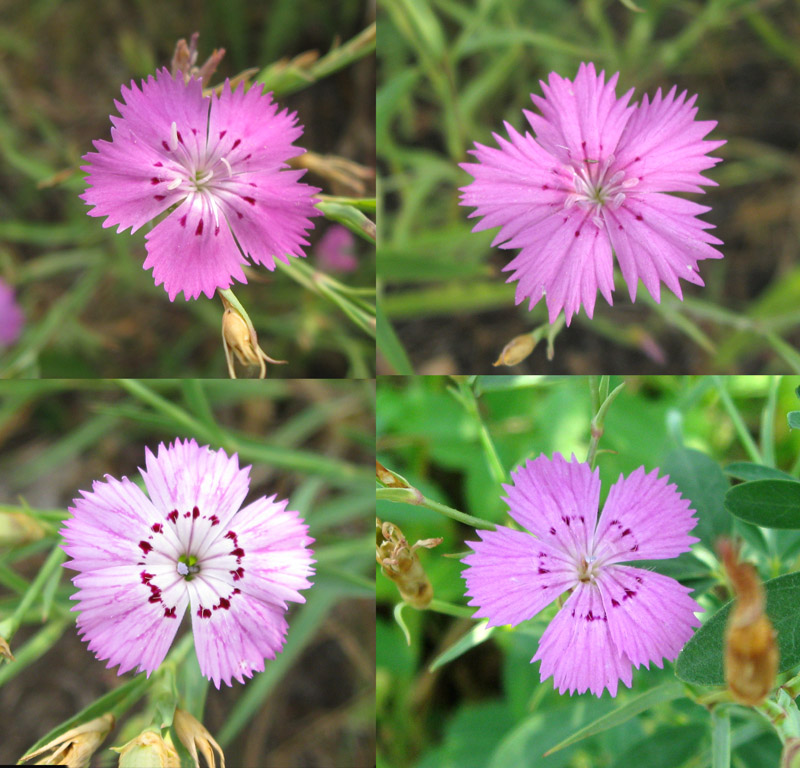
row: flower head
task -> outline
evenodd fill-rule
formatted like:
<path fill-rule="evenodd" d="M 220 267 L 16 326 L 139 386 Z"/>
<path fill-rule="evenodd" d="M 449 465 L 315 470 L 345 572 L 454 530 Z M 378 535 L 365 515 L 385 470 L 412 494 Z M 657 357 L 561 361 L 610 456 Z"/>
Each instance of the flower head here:
<path fill-rule="evenodd" d="M 0 279 L 0 349 L 6 346 L 13 344 L 20 336 L 24 322 L 24 317 L 20 308 L 15 299 L 13 289 Z"/>
<path fill-rule="evenodd" d="M 341 225 L 335 224 L 328 228 L 317 244 L 316 251 L 319 265 L 322 269 L 337 272 L 349 272 L 355 270 L 358 264 L 355 254 L 355 237 L 348 229 Z"/>
<path fill-rule="evenodd" d="M 152 270 L 157 285 L 163 284 L 172 301 L 182 290 L 187 300 L 203 293 L 211 299 L 217 288 L 229 288 L 234 279 L 245 283 L 244 256 L 273 270 L 276 258 L 288 262 L 288 255 L 302 256 L 306 230 L 312 226 L 310 218 L 318 214 L 312 196 L 320 190 L 299 182 L 303 170 L 285 170 L 287 160 L 304 152 L 292 143 L 303 133 L 294 113 L 282 110 L 257 85 L 245 91 L 243 82 L 233 92 L 227 80 L 220 94 L 203 95 L 201 80 L 193 78 L 186 82 L 180 73 L 174 78 L 164 69 L 140 84 L 122 88 L 123 102 L 114 102 L 121 117 L 112 116 L 111 141 L 94 141 L 96 151 L 85 155 L 88 188 L 80 197 L 92 207 L 88 215 L 106 217 L 103 227 L 118 225 L 118 233 L 130 227 L 132 232 L 169 209 L 170 214 L 146 234 L 148 255 L 143 268 Z"/>
<path fill-rule="evenodd" d="M 238 457 L 189 441 L 159 446 L 157 456 L 146 449 L 146 470 L 140 470 L 148 496 L 133 481 L 107 476 L 76 500 L 62 531 L 65 552 L 73 559 L 64 565 L 79 572 L 75 578 L 79 631 L 99 659 L 108 659 L 108 668 L 119 664 L 119 674 L 136 667 L 150 674 L 163 661 L 189 605 L 199 668 L 219 689 L 220 679 L 230 686 L 232 676 L 242 683 L 282 649 L 288 627 L 285 616 L 288 601 L 305 602 L 299 591 L 309 587 L 313 560 L 307 528 L 296 512 L 288 511 L 286 501 L 263 497 L 241 507 L 249 488 L 249 467 L 239 468 Z"/>
<path fill-rule="evenodd" d="M 613 485 L 598 521 L 600 491 L 599 472 L 573 458 L 568 462 L 557 453 L 552 460 L 542 455 L 511 474 L 515 484 L 504 486 L 512 518 L 531 533 L 500 526 L 494 531 L 478 531 L 481 541 L 469 543 L 474 552 L 462 561 L 469 566 L 463 573 L 471 605 L 479 606 L 475 616 L 489 619 L 488 626 L 518 623 L 531 618 L 564 592 L 572 592 L 542 636 L 533 661 L 541 660 L 540 680 L 553 676 L 557 690 L 582 693 L 589 689 L 599 697 L 605 687 L 615 697 L 619 679 L 630 688 L 633 666 L 662 665 L 662 657 L 673 661 L 700 622 L 693 614 L 703 609 L 687 594 L 691 591 L 673 579 L 654 572 L 621 564 L 629 560 L 673 558 L 686 551 L 696 539 L 687 533 L 697 524 L 687 500 L 664 478 L 640 468 Z"/>
<path fill-rule="evenodd" d="M 544 96 L 530 96 L 541 114 L 523 111 L 536 135 L 520 134 L 506 122 L 510 141 L 494 133 L 499 149 L 477 144 L 472 152 L 479 162 L 460 166 L 475 178 L 462 191 L 461 204 L 477 208 L 470 216 L 484 217 L 473 231 L 501 227 L 492 245 L 522 250 L 503 270 L 512 272 L 509 282 L 517 279 L 516 304 L 530 298 L 529 310 L 545 295 L 551 324 L 564 308 L 567 325 L 582 303 L 591 318 L 598 289 L 612 305 L 613 277 L 612 248 L 634 301 L 640 277 L 655 300 L 659 302 L 661 281 L 681 299 L 680 278 L 703 286 L 696 267 L 699 260 L 723 257 L 713 246 L 722 242 L 706 232 L 713 226 L 696 218 L 711 209 L 664 193 L 677 192 L 702 192 L 702 185 L 716 184 L 699 173 L 720 161 L 707 155 L 726 142 L 703 140 L 717 122 L 696 120 L 695 95 L 688 99 L 685 91 L 676 97 L 676 86 L 663 96 L 660 88 L 651 102 L 646 94 L 640 103 L 628 106 L 633 90 L 618 99 L 615 92 L 618 73 L 606 83 L 604 71 L 597 75 L 593 64 L 581 64 L 574 82 L 551 72 L 548 84 L 541 83 Z"/>

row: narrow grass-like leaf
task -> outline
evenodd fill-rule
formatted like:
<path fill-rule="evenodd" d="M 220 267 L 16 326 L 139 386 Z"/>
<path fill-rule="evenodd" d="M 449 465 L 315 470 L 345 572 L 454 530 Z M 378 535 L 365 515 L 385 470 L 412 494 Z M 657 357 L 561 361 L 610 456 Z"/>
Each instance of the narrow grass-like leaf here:
<path fill-rule="evenodd" d="M 451 646 L 435 658 L 429 667 L 429 672 L 434 672 L 440 667 L 454 660 L 473 648 L 489 639 L 498 627 L 487 627 L 487 621 L 482 621 L 476 625 Z"/>
<path fill-rule="evenodd" d="M 545 756 L 554 753 L 583 739 L 622 724 L 653 707 L 659 704 L 677 699 L 685 695 L 683 686 L 675 682 L 669 682 L 663 684 L 629 700 L 620 707 L 578 730 L 569 737 L 556 745 L 546 752 Z"/>

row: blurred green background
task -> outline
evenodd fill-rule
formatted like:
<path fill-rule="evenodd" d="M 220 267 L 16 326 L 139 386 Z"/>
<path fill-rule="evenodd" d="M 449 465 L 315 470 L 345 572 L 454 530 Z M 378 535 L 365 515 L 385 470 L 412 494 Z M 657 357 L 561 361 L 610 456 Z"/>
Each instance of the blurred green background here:
<path fill-rule="evenodd" d="M 324 56 L 333 46 L 348 41 L 374 22 L 374 10 L 363 0 L 323 3 L 312 0 L 178 0 L 169 3 L 78 0 L 10 0 L 3 2 L 0 23 L 0 277 L 13 286 L 27 318 L 27 331 L 17 345 L 0 357 L 0 375 L 83 377 L 142 375 L 154 377 L 227 376 L 220 338 L 221 306 L 219 300 L 171 301 L 142 266 L 145 256 L 144 228 L 134 235 L 101 228 L 101 220 L 86 216 L 87 207 L 77 196 L 84 188 L 79 158 L 92 148 L 92 139 L 110 139 L 110 120 L 122 86 L 169 65 L 177 40 L 200 32 L 198 65 L 217 47 L 227 50 L 212 84 L 252 67 L 259 69 L 314 49 Z M 370 376 L 374 368 L 374 341 L 320 292 L 301 287 L 284 270 L 252 269 L 247 287 L 236 283 L 233 288 L 253 319 L 262 347 L 274 358 L 290 361 L 287 366 L 270 366 L 269 376 L 290 377 Z M 374 152 L 374 56 L 368 55 L 322 79 L 278 96 L 279 103 L 296 112 L 305 129 L 298 145 L 315 153 L 337 155 L 367 168 L 362 192 L 309 171 L 303 179 L 328 194 L 367 197 L 373 194 Z M 352 287 L 374 287 L 374 262 L 372 245 L 356 237 L 357 270 L 337 277 Z M 315 245 L 332 222 L 318 217 L 305 262 L 316 265 Z"/>
<path fill-rule="evenodd" d="M 709 764 L 710 731 L 707 710 L 683 698 L 657 705 L 622 725 L 543 758 L 544 752 L 575 731 L 659 685 L 674 680 L 673 665 L 634 670 L 632 691 L 621 686 L 617 698 L 557 694 L 550 679 L 539 682 L 539 663 L 530 664 L 540 636 L 555 612 L 555 604 L 512 630 L 500 627 L 487 642 L 485 634 L 471 635 L 473 608 L 466 607 L 461 559 L 476 536 L 473 529 L 426 508 L 380 500 L 377 516 L 400 527 L 408 542 L 442 536 L 443 543 L 418 555 L 432 583 L 435 599 L 449 603 L 454 615 L 403 608 L 402 617 L 410 632 L 410 646 L 394 617 L 399 595 L 393 582 L 377 571 L 377 679 L 378 765 L 384 768 L 500 768 L 525 764 L 545 768 L 620 768 L 634 764 L 655 768 L 702 768 Z M 434 501 L 498 524 L 509 520 L 500 485 L 493 477 L 481 439 L 482 423 L 493 442 L 506 476 L 527 458 L 557 452 L 586 460 L 592 411 L 587 377 L 470 377 L 481 422 L 457 399 L 452 378 L 431 376 L 412 379 L 380 378 L 377 399 L 377 459 Z M 720 504 L 730 479 L 722 472 L 730 462 L 757 460 L 800 476 L 800 433 L 789 431 L 786 414 L 800 405 L 794 390 L 800 383 L 799 377 L 643 377 L 611 378 L 611 389 L 624 381 L 625 387 L 607 412 L 598 457 L 603 501 L 617 478 L 641 466 L 689 484 L 700 524 L 694 532 L 707 547 L 722 532 L 748 535 L 748 525 L 734 521 Z M 758 713 L 737 708 L 733 717 L 734 766 L 777 766 L 781 743 Z M 671 573 L 696 590 L 709 616 L 725 601 L 724 590 L 704 591 L 717 583 L 711 565 L 687 554 L 676 560 L 637 564 Z M 783 530 L 778 540 L 779 556 L 764 567 L 763 579 L 800 566 L 800 535 Z"/>
<path fill-rule="evenodd" d="M 56 532 L 72 500 L 106 474 L 138 478 L 146 445 L 154 451 L 159 442 L 186 436 L 239 455 L 241 465 L 252 465 L 248 503 L 260 495 L 278 494 L 307 520 L 317 563 L 306 603 L 290 608 L 288 640 L 281 654 L 245 685 L 200 688 L 184 706 L 197 715 L 222 746 L 229 766 L 350 766 L 366 768 L 374 764 L 374 588 L 369 560 L 373 502 L 370 479 L 374 440 L 374 385 L 370 382 L 326 381 L 167 381 L 123 382 L 38 381 L 0 383 L 0 618 L 8 618 L 58 539 Z M 58 567 L 56 578 L 25 614 L 25 622 L 10 644 L 18 661 L 0 663 L 0 764 L 13 764 L 37 739 L 108 691 L 114 690 L 133 677 L 132 672 L 120 677 L 92 654 L 76 633 L 69 596 L 75 593 L 70 571 Z M 117 725 L 104 746 L 121 746 L 149 724 L 155 702 L 145 697 Z M 29 507 L 46 528 L 28 541 L 9 542 L 7 512 Z M 104 748 L 93 761 L 94 766 L 116 765 L 117 756 Z M 187 663 L 196 664 L 192 649 Z"/>
<path fill-rule="evenodd" d="M 397 330 L 399 344 L 387 328 L 382 334 L 383 372 L 488 373 L 507 341 L 547 320 L 543 301 L 532 313 L 513 304 L 514 287 L 501 270 L 516 253 L 489 246 L 497 229 L 471 234 L 470 209 L 458 206 L 458 190 L 472 179 L 458 167 L 475 141 L 494 146 L 491 132 L 504 134 L 504 119 L 518 130 L 530 129 L 520 110 L 533 108 L 530 97 L 552 70 L 572 79 L 581 61 L 591 61 L 610 75 L 619 71 L 618 96 L 635 86 L 634 102 L 662 87 L 698 94 L 699 119 L 719 121 L 710 138 L 729 142 L 714 154 L 725 160 L 706 174 L 720 185 L 690 198 L 713 209 L 702 218 L 714 224 L 726 258 L 699 265 L 705 288 L 684 284 L 684 303 L 665 291 L 659 307 L 641 285 L 635 305 L 618 275 L 613 309 L 599 296 L 593 321 L 582 312 L 556 339 L 554 361 L 547 362 L 543 343 L 514 373 L 704 373 L 800 372 L 800 311 L 798 185 L 800 130 L 800 64 L 798 3 L 763 0 L 639 0 L 637 13 L 618 0 L 468 0 L 384 0 L 379 21 L 379 77 L 377 130 L 382 199 L 379 262 L 384 314 Z"/>

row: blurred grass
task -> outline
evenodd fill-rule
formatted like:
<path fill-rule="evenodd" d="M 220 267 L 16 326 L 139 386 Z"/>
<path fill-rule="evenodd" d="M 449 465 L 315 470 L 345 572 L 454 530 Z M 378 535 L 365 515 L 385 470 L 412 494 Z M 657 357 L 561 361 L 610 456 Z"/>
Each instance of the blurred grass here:
<path fill-rule="evenodd" d="M 0 376 L 103 377 L 125 375 L 201 377 L 226 375 L 220 339 L 221 306 L 216 299 L 172 303 L 144 269 L 144 232 L 119 234 L 86 215 L 87 206 L 76 196 L 85 188 L 78 167 L 94 139 L 108 139 L 114 99 L 120 98 L 120 86 L 169 63 L 176 40 L 199 30 L 199 61 L 217 47 L 227 49 L 214 83 L 255 66 L 268 81 L 271 64 L 314 49 L 320 55 L 312 75 L 298 69 L 292 86 L 279 97 L 281 104 L 296 112 L 305 129 L 299 145 L 322 155 L 337 155 L 374 169 L 374 59 L 369 53 L 370 4 L 357 0 L 328 5 L 308 0 L 278 0 L 257 4 L 234 0 L 182 0 L 167 4 L 113 1 L 105 3 L 12 0 L 5 4 L 0 48 L 0 276 L 14 287 L 27 317 L 26 331 L 14 348 L 0 355 Z M 306 289 L 288 274 L 255 268 L 248 273 L 249 285 L 234 288 L 258 330 L 260 343 L 269 354 L 290 364 L 268 368 L 270 377 L 370 376 L 374 371 L 374 339 L 347 315 L 350 303 Z M 348 288 L 374 288 L 373 250 L 367 242 L 357 243 L 358 269 L 340 278 Z M 333 195 L 352 197 L 353 189 L 309 171 L 304 179 Z M 315 243 L 337 217 L 316 219 L 305 266 L 315 267 Z M 361 213 L 347 207 L 336 215 L 354 220 Z M 359 197 L 373 193 L 368 181 Z"/>
<path fill-rule="evenodd" d="M 238 454 L 243 465 L 252 464 L 249 498 L 277 493 L 306 519 L 315 542 L 316 574 L 305 605 L 293 607 L 286 649 L 246 686 L 208 691 L 203 723 L 224 742 L 229 765 L 323 764 L 330 755 L 340 764 L 365 768 L 373 762 L 374 640 L 374 589 L 369 542 L 374 506 L 370 464 L 374 442 L 374 385 L 366 381 L 311 380 L 285 381 L 167 380 L 71 381 L 34 380 L 0 383 L 0 514 L 24 509 L 45 528 L 46 537 L 29 544 L 0 548 L 0 620 L 14 613 L 47 553 L 56 545 L 58 528 L 73 497 L 105 474 L 137 478 L 146 447 L 185 436 Z M 22 627 L 11 643 L 17 662 L 0 666 L 0 717 L 15 724 L 0 743 L 0 762 L 11 763 L 49 730 L 131 676 L 120 678 L 103 667 L 77 638 L 69 598 L 74 592 L 68 572 L 56 565 L 54 579 L 47 578 L 34 602 L 21 608 Z M 117 727 L 109 744 L 120 744 L 146 726 L 158 702 L 159 680 L 151 679 L 125 707 L 142 700 Z M 199 680 L 192 651 L 176 670 L 199 698 L 193 701 L 194 713 L 200 715 L 208 681 Z M 12 714 L 20 700 L 27 700 L 24 713 Z M 298 733 L 315 734 L 298 741 Z"/>
<path fill-rule="evenodd" d="M 534 765 L 544 768 L 629 765 L 619 757 L 648 748 L 646 765 L 670 767 L 708 765 L 708 716 L 704 709 L 683 698 L 659 705 L 618 726 L 543 759 L 545 751 L 592 721 L 662 684 L 675 683 L 671 667 L 634 670 L 633 690 L 622 689 L 616 699 L 559 695 L 550 681 L 539 682 L 539 664 L 530 664 L 539 636 L 556 611 L 554 606 L 512 630 L 502 627 L 479 634 L 475 643 L 467 634 L 481 622 L 406 608 L 402 615 L 410 630 L 410 646 L 393 616 L 399 597 L 394 583 L 377 573 L 377 679 L 378 764 L 386 768 L 483 768 L 487 766 Z M 797 476 L 800 433 L 788 429 L 786 413 L 798 408 L 795 377 L 644 377 L 612 377 L 611 388 L 624 381 L 625 387 L 608 411 L 597 457 L 604 498 L 613 482 L 642 465 L 648 470 L 662 466 L 678 445 L 702 452 L 719 466 L 750 459 L 743 433 L 759 443 L 761 454 Z M 501 486 L 494 478 L 478 420 L 452 394 L 457 384 L 445 376 L 379 378 L 377 398 L 377 459 L 432 499 L 498 524 L 509 520 Z M 523 377 L 477 376 L 474 381 L 480 415 L 506 472 L 540 453 L 586 456 L 590 438 L 591 403 L 586 377 Z M 377 516 L 400 527 L 409 542 L 441 536 L 443 544 L 418 554 L 438 600 L 463 607 L 466 603 L 460 558 L 466 554 L 475 531 L 428 509 L 379 500 Z M 765 724 L 734 718 L 734 744 L 742 765 L 777 765 L 780 743 Z M 762 736 L 768 744 L 763 762 L 747 762 L 748 749 Z M 462 656 L 433 668 L 433 662 L 456 648 L 463 638 Z M 781 573 L 799 567 L 797 551 L 780 564 Z M 660 758 L 653 758 L 650 743 L 660 748 Z M 669 739 L 661 731 L 679 726 Z M 700 528 L 710 527 L 710 519 L 703 517 Z M 457 382 L 462 390 L 470 379 Z"/>
<path fill-rule="evenodd" d="M 641 298 L 633 305 L 618 287 L 613 308 L 598 300 L 594 323 L 583 314 L 557 337 L 555 361 L 547 363 L 540 349 L 515 369 L 521 373 L 662 372 L 723 372 L 798 371 L 798 362 L 791 350 L 800 346 L 799 317 L 787 315 L 800 299 L 797 283 L 800 231 L 797 226 L 797 136 L 800 65 L 794 42 L 800 32 L 800 21 L 794 4 L 753 0 L 642 0 L 638 14 L 616 0 L 537 1 L 507 0 L 385 0 L 379 23 L 379 82 L 376 123 L 381 175 L 381 243 L 378 255 L 384 314 L 394 326 L 416 371 L 428 373 L 486 373 L 506 342 L 547 319 L 542 305 L 531 312 L 513 306 L 513 290 L 500 270 L 513 256 L 489 245 L 496 230 L 472 234 L 468 209 L 458 206 L 458 189 L 471 179 L 457 167 L 474 142 L 493 144 L 492 132 L 502 133 L 505 119 L 518 129 L 528 127 L 520 110 L 532 108 L 529 95 L 552 70 L 571 79 L 581 61 L 593 61 L 608 73 L 621 72 L 618 95 L 635 86 L 635 98 L 674 85 L 698 95 L 699 119 L 720 122 L 710 137 L 729 141 L 719 152 L 725 161 L 707 174 L 720 185 L 692 198 L 713 208 L 704 218 L 716 225 L 725 259 L 700 265 L 706 287 L 685 286 L 685 303 L 667 297 L 661 308 Z M 397 370 L 387 353 L 381 371 Z"/>

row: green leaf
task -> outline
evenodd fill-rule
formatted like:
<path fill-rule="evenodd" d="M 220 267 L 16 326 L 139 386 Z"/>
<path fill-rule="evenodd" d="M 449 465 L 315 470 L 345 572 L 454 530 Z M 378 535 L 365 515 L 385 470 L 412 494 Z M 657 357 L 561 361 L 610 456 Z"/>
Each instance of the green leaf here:
<path fill-rule="evenodd" d="M 724 468 L 724 472 L 728 475 L 744 481 L 749 481 L 765 479 L 794 479 L 791 475 L 781 470 L 759 464 L 748 462 L 735 462 L 728 465 Z"/>
<path fill-rule="evenodd" d="M 628 701 L 620 707 L 600 717 L 591 723 L 583 727 L 550 749 L 545 755 L 551 754 L 586 738 L 619 725 L 646 711 L 655 705 L 680 698 L 684 695 L 684 687 L 676 682 L 669 682 L 648 691 Z"/>
<path fill-rule="evenodd" d="M 788 422 L 790 429 L 800 428 L 800 411 L 792 411 L 787 414 Z"/>
<path fill-rule="evenodd" d="M 687 683 L 712 686 L 725 684 L 723 665 L 723 645 L 726 622 L 733 603 L 731 601 L 724 606 L 699 629 L 683 649 L 676 662 L 676 676 Z M 791 573 L 768 581 L 764 584 L 766 595 L 766 612 L 776 631 L 780 653 L 779 672 L 784 672 L 800 664 L 800 613 L 796 608 L 800 601 L 800 573 Z"/>
<path fill-rule="evenodd" d="M 413 375 L 413 368 L 403 345 L 390 322 L 384 313 L 382 300 L 376 301 L 376 342 L 378 350 L 398 375 Z"/>
<path fill-rule="evenodd" d="M 496 627 L 487 627 L 487 621 L 483 621 L 476 625 L 451 646 L 433 660 L 429 667 L 429 671 L 433 672 L 440 667 L 452 661 L 478 645 L 489 639 L 495 631 Z"/>
<path fill-rule="evenodd" d="M 725 506 L 731 514 L 747 522 L 766 527 L 784 529 L 800 529 L 800 483 L 794 480 L 774 479 L 766 479 L 743 483 L 730 489 L 725 497 Z"/>
<path fill-rule="evenodd" d="M 687 760 L 699 751 L 699 747 L 706 739 L 709 729 L 701 723 L 664 727 L 642 740 L 636 742 L 618 756 L 613 764 L 613 768 L 627 768 L 633 765 L 640 765 L 649 768 L 673 768 L 684 765 Z"/>
<path fill-rule="evenodd" d="M 692 508 L 697 512 L 698 524 L 690 533 L 700 538 L 705 545 L 712 549 L 715 541 L 719 536 L 731 532 L 732 521 L 725 511 L 724 504 L 725 494 L 729 487 L 728 481 L 718 464 L 705 454 L 692 449 L 680 449 L 669 454 L 661 465 L 661 469 L 669 475 L 671 482 L 675 483 L 683 496 L 689 498 Z"/>

